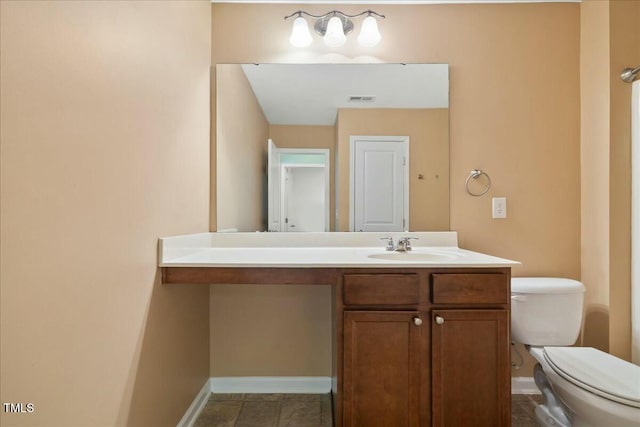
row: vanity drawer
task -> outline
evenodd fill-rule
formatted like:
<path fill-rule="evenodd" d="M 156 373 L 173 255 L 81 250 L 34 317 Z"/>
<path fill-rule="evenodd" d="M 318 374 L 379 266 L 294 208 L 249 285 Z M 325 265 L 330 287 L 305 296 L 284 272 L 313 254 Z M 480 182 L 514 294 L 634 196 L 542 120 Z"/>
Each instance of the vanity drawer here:
<path fill-rule="evenodd" d="M 419 302 L 419 282 L 417 274 L 344 274 L 343 300 L 345 305 L 417 305 Z"/>
<path fill-rule="evenodd" d="M 501 273 L 455 274 L 438 274 L 432 274 L 432 302 L 435 304 L 455 304 L 468 303 L 491 304 L 507 304 L 509 300 L 510 294 L 509 284 L 507 276 Z"/>

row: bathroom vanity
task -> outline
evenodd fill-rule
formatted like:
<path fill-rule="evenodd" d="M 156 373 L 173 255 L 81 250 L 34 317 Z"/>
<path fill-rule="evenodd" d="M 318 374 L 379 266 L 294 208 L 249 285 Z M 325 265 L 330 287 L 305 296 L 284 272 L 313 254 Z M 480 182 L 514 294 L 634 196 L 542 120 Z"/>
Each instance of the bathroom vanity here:
<path fill-rule="evenodd" d="M 161 239 L 160 250 L 163 283 L 239 284 L 319 284 L 332 286 L 333 382 L 332 389 L 335 426 L 353 427 L 370 426 L 510 426 L 510 341 L 509 337 L 510 271 L 515 262 L 457 248 L 456 232 L 431 233 L 210 233 Z M 409 252 L 386 251 L 381 237 L 399 238 L 407 235 L 419 238 Z"/>

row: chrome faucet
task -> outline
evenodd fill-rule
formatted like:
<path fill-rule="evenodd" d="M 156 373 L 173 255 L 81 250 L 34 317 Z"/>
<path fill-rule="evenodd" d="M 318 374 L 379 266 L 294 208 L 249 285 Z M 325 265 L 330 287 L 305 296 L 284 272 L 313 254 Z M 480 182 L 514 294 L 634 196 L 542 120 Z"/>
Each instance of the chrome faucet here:
<path fill-rule="evenodd" d="M 392 237 L 384 237 L 380 240 L 384 240 L 388 243 L 385 248 L 388 251 L 394 251 L 403 252 L 412 251 L 411 240 L 416 240 L 419 238 L 411 237 L 404 237 L 400 238 L 397 245 L 394 244 Z"/>

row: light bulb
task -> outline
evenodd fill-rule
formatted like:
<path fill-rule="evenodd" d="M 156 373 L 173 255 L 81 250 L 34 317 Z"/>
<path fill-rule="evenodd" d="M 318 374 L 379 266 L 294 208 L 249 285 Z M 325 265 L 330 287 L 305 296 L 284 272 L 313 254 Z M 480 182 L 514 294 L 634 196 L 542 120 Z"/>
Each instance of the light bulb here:
<path fill-rule="evenodd" d="M 328 22 L 326 32 L 324 38 L 324 43 L 329 47 L 338 47 L 342 45 L 346 42 L 346 37 L 344 33 L 342 21 L 339 17 L 333 16 Z"/>
<path fill-rule="evenodd" d="M 376 19 L 372 16 L 367 16 L 363 21 L 360 33 L 358 37 L 358 42 L 362 45 L 366 47 L 371 47 L 375 46 L 379 43 L 381 39 L 381 35 L 378 29 L 377 23 Z"/>
<path fill-rule="evenodd" d="M 298 16 L 294 21 L 291 35 L 289 40 L 292 45 L 296 47 L 305 47 L 310 45 L 312 41 L 312 37 L 310 34 L 308 24 L 306 20 L 302 16 Z"/>

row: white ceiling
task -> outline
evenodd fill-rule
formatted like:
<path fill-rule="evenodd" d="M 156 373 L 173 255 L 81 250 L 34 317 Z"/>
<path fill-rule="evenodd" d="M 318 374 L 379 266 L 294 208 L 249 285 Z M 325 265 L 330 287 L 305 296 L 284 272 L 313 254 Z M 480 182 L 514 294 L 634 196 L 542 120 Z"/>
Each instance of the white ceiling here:
<path fill-rule="evenodd" d="M 242 66 L 268 122 L 275 125 L 334 125 L 338 108 L 447 108 L 449 104 L 449 89 L 448 64 L 251 64 L 244 64 Z M 375 96 L 374 102 L 351 102 L 349 96 Z"/>

